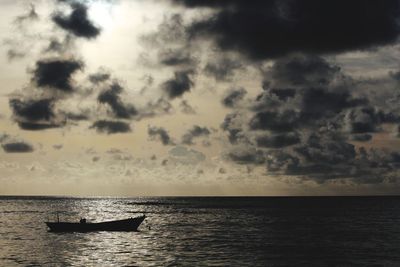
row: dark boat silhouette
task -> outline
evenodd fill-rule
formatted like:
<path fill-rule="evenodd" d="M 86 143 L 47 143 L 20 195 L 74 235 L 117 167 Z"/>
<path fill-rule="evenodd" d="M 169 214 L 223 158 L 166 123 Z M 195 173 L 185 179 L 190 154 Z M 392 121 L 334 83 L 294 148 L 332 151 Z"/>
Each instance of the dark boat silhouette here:
<path fill-rule="evenodd" d="M 86 219 L 81 219 L 80 222 L 60 222 L 59 220 L 56 222 L 45 222 L 49 228 L 51 232 L 81 232 L 104 231 L 137 231 L 139 225 L 143 222 L 146 217 L 145 215 L 138 217 L 120 220 L 108 221 L 104 222 L 92 223 L 86 222 Z"/>

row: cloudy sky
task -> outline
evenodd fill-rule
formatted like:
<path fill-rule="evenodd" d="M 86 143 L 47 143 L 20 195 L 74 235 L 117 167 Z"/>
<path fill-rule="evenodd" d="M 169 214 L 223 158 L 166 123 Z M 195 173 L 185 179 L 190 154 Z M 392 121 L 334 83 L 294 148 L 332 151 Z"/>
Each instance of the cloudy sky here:
<path fill-rule="evenodd" d="M 138 195 L 316 195 L 395 194 L 400 192 L 400 42 L 400 2 L 393 0 L 300 0 L 253 1 L 231 0 L 18 0 L 2 0 L 0 4 L 0 130 L 0 194 L 81 195 L 133 196 Z"/>

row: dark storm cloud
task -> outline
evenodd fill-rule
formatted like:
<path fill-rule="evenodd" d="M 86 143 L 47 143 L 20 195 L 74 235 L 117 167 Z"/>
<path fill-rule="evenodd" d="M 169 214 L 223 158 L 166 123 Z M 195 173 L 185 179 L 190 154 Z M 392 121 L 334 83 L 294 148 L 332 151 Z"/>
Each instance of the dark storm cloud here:
<path fill-rule="evenodd" d="M 67 31 L 73 34 L 78 37 L 91 38 L 95 38 L 100 34 L 100 30 L 98 27 L 94 26 L 92 22 L 88 19 L 87 8 L 84 4 L 76 2 L 71 2 L 70 5 L 72 10 L 70 14 L 67 16 L 58 12 L 53 15 L 52 19 L 58 26 Z"/>
<path fill-rule="evenodd" d="M 377 128 L 379 124 L 379 119 L 376 114 L 374 109 L 372 108 L 365 107 L 365 108 L 358 109 L 354 109 L 349 112 L 346 117 L 349 130 L 352 133 L 359 134 L 363 133 L 376 132 L 378 129 Z"/>
<path fill-rule="evenodd" d="M 292 175 L 301 176 L 307 179 L 312 179 L 318 182 L 322 183 L 330 179 L 350 178 L 354 183 L 370 184 L 387 182 L 387 178 L 394 174 L 399 166 L 399 163 L 396 157 L 396 153 L 388 153 L 371 149 L 368 151 L 362 147 L 357 154 L 351 144 L 338 141 L 334 142 L 331 141 L 326 143 L 319 143 L 317 147 L 307 148 L 306 151 L 301 151 L 299 158 L 283 168 L 286 175 Z M 309 160 L 304 160 L 300 155 L 305 152 Z M 325 150 L 333 150 L 331 152 Z"/>
<path fill-rule="evenodd" d="M 300 137 L 298 133 L 279 133 L 281 134 L 263 135 L 259 136 L 256 138 L 256 142 L 259 147 L 274 148 L 280 148 L 289 146 L 294 145 L 300 143 Z"/>
<path fill-rule="evenodd" d="M 266 162 L 267 170 L 271 172 L 276 172 L 284 170 L 286 172 L 298 166 L 299 162 L 299 158 L 288 153 L 282 150 L 275 150 L 273 151 L 268 153 L 267 159 Z"/>
<path fill-rule="evenodd" d="M 322 183 L 328 180 L 345 178 L 357 183 L 369 184 L 374 183 L 381 183 L 387 181 L 387 177 L 394 174 L 399 166 L 399 163 L 395 152 L 390 153 L 377 149 L 371 149 L 368 151 L 361 147 L 357 153 L 354 145 L 347 143 L 345 139 L 336 138 L 339 136 L 329 136 L 333 133 L 320 132 L 309 136 L 308 140 L 291 151 L 287 150 L 272 151 L 268 152 L 267 168 L 271 173 L 279 173 L 287 175 L 293 175 L 316 181 Z"/>
<path fill-rule="evenodd" d="M 299 113 L 293 110 L 286 110 L 282 112 L 267 111 L 256 113 L 254 117 L 251 120 L 249 124 L 251 129 L 256 130 L 268 130 L 278 132 L 292 131 L 299 127 L 299 120 L 300 116 Z"/>
<path fill-rule="evenodd" d="M 400 153 L 398 152 L 392 152 L 390 155 L 390 160 L 393 164 L 394 163 L 400 164 Z"/>
<path fill-rule="evenodd" d="M 151 140 L 157 139 L 157 138 L 161 141 L 163 145 L 174 145 L 174 143 L 168 133 L 164 128 L 160 127 L 153 126 L 149 126 L 148 129 L 148 134 Z"/>
<path fill-rule="evenodd" d="M 334 164 L 347 163 L 354 159 L 356 155 L 356 153 L 354 145 L 348 143 L 340 140 L 336 140 L 332 139 L 325 140 L 321 137 L 315 134 L 311 135 L 306 143 L 295 148 L 295 151 L 304 158 L 308 162 L 317 163 Z"/>
<path fill-rule="evenodd" d="M 354 166 L 354 162 L 356 159 L 356 151 L 354 145 L 348 143 L 343 140 L 332 138 L 332 136 L 326 136 L 330 133 L 324 133 L 322 134 L 311 134 L 309 138 L 302 144 L 294 148 L 294 151 L 271 151 L 268 156 L 267 165 L 267 169 L 272 172 L 276 172 L 283 171 L 284 174 L 312 177 L 321 181 L 325 179 L 333 178 L 352 177 L 351 170 Z"/>
<path fill-rule="evenodd" d="M 201 127 L 197 125 L 194 125 L 191 129 L 186 132 L 182 137 L 182 143 L 188 145 L 193 145 L 193 139 L 203 136 L 209 136 L 210 134 L 210 133 L 209 129 L 205 127 Z"/>
<path fill-rule="evenodd" d="M 301 100 L 301 108 L 302 110 L 300 115 L 303 120 L 308 121 L 316 119 L 331 117 L 335 116 L 340 112 L 346 109 L 363 105 L 367 104 L 369 102 L 365 99 L 361 98 L 354 98 L 347 90 L 343 91 L 337 90 L 333 91 L 329 91 L 324 88 L 310 88 L 302 91 Z"/>
<path fill-rule="evenodd" d="M 213 77 L 218 81 L 222 81 L 229 80 L 233 75 L 235 70 L 237 70 L 243 67 L 241 63 L 235 60 L 234 60 L 227 58 L 223 58 L 215 61 L 209 62 L 208 62 L 204 68 L 204 70 L 205 74 Z"/>
<path fill-rule="evenodd" d="M 36 131 L 54 128 L 57 128 L 63 126 L 64 123 L 60 124 L 59 123 L 47 122 L 28 122 L 18 121 L 18 124 L 21 129 L 25 130 Z"/>
<path fill-rule="evenodd" d="M 119 121 L 99 120 L 95 122 L 94 122 L 90 128 L 92 129 L 96 129 L 97 132 L 102 133 L 110 134 L 123 133 L 131 132 L 131 128 L 129 124 L 125 122 Z"/>
<path fill-rule="evenodd" d="M 295 97 L 296 93 L 296 90 L 292 88 L 273 88 L 269 90 L 271 94 L 275 95 L 279 100 L 284 101 L 285 101 L 291 98 Z"/>
<path fill-rule="evenodd" d="M 3 150 L 8 153 L 22 153 L 33 152 L 33 146 L 25 142 L 19 141 L 21 142 L 14 142 L 3 144 L 2 145 Z"/>
<path fill-rule="evenodd" d="M 346 114 L 345 121 L 347 129 L 352 133 L 358 134 L 376 132 L 381 130 L 380 125 L 384 123 L 396 123 L 400 122 L 400 115 L 395 114 L 390 112 L 385 112 L 369 106 L 357 108 L 352 109 Z"/>
<path fill-rule="evenodd" d="M 258 100 L 268 100 L 271 96 L 275 96 L 281 101 L 289 101 L 296 97 L 300 100 L 301 106 L 301 116 L 304 119 L 314 119 L 323 116 L 335 114 L 346 108 L 367 104 L 367 99 L 353 97 L 346 84 L 338 87 L 333 86 L 332 83 L 340 81 L 345 79 L 339 67 L 330 64 L 322 58 L 311 55 L 300 55 L 296 54 L 276 60 L 273 66 L 266 75 L 263 85 L 264 92 L 258 96 Z"/>
<path fill-rule="evenodd" d="M 123 90 L 122 86 L 117 83 L 113 83 L 108 89 L 104 91 L 99 94 L 98 99 L 99 103 L 107 104 L 110 106 L 115 117 L 120 118 L 126 119 L 131 117 L 137 115 L 138 113 L 134 106 L 126 104 L 123 103 L 120 97 L 120 95 L 123 91 Z"/>
<path fill-rule="evenodd" d="M 54 59 L 56 60 L 49 60 L 43 61 L 41 60 L 36 63 L 36 67 L 33 74 L 34 74 L 33 80 L 35 81 L 38 87 L 49 87 L 66 92 L 72 92 L 73 88 L 71 84 L 71 78 L 74 73 L 79 70 L 82 69 L 83 65 L 80 61 L 70 60 Z"/>
<path fill-rule="evenodd" d="M 395 71 L 397 72 L 389 72 L 390 77 L 397 81 L 400 81 L 400 71 Z"/>
<path fill-rule="evenodd" d="M 162 89 L 167 95 L 170 99 L 173 99 L 181 96 L 186 92 L 190 91 L 191 88 L 194 84 L 192 80 L 191 75 L 195 73 L 191 70 L 187 70 L 183 71 L 176 71 L 174 74 L 174 78 L 168 80 L 164 82 L 161 86 Z"/>
<path fill-rule="evenodd" d="M 232 150 L 227 153 L 227 157 L 231 160 L 239 164 L 261 164 L 265 161 L 265 157 L 262 151 L 257 149 L 253 147 L 234 147 Z"/>
<path fill-rule="evenodd" d="M 257 96 L 256 100 L 253 105 L 253 110 L 258 111 L 250 122 L 250 126 L 253 130 L 258 129 L 276 131 L 291 131 L 296 128 L 301 127 L 319 126 L 325 123 L 327 119 L 332 119 L 338 116 L 341 112 L 351 108 L 367 105 L 369 101 L 363 97 L 357 97 L 353 96 L 348 85 L 339 68 L 330 65 L 324 59 L 309 55 L 295 55 L 277 60 L 271 69 L 266 75 L 266 79 L 263 83 L 263 92 Z M 294 86 L 294 88 L 287 88 L 273 87 L 273 86 Z"/>
<path fill-rule="evenodd" d="M 225 93 L 222 100 L 222 104 L 227 107 L 234 107 L 237 103 L 238 102 L 243 99 L 247 92 L 244 88 L 232 88 L 225 92 Z"/>
<path fill-rule="evenodd" d="M 194 22 L 191 26 L 190 31 L 193 36 L 204 36 L 214 38 L 219 47 L 224 50 L 233 50 L 241 52 L 254 59 L 277 58 L 293 52 L 318 53 L 322 54 L 329 53 L 335 53 L 357 49 L 363 49 L 392 43 L 397 40 L 399 29 L 397 19 L 399 15 L 399 1 L 395 0 L 380 1 L 376 0 L 371 1 L 357 0 L 352 1 L 340 0 L 330 0 L 322 2 L 318 0 L 303 0 L 299 1 L 285 0 L 265 1 L 259 0 L 250 2 L 238 0 L 227 1 L 173 0 L 174 2 L 183 4 L 189 7 L 209 7 L 215 9 L 215 14 L 209 18 Z"/>
<path fill-rule="evenodd" d="M 249 99 L 250 103 L 250 109 L 254 111 L 262 111 L 269 110 L 273 108 L 277 108 L 282 105 L 283 101 L 289 100 L 289 98 L 284 99 L 286 100 L 280 100 L 276 95 L 271 92 L 271 90 L 264 89 L 260 94 L 258 94 L 254 100 Z"/>
<path fill-rule="evenodd" d="M 275 175 L 295 176 L 305 180 L 309 179 L 321 183 L 333 179 L 348 179 L 354 183 L 370 183 L 387 182 L 389 178 L 395 176 L 399 165 L 391 152 L 380 149 L 358 150 L 351 142 L 370 142 L 376 132 L 386 132 L 387 125 L 399 124 L 398 100 L 393 98 L 389 103 L 386 98 L 381 98 L 381 93 L 390 96 L 396 95 L 397 85 L 389 76 L 390 82 L 370 80 L 359 82 L 345 75 L 337 66 L 330 64 L 324 59 L 309 55 L 294 54 L 277 60 L 264 74 L 261 93 L 254 99 L 248 99 L 248 105 L 234 108 L 233 112 L 227 115 L 221 126 L 233 147 L 246 147 L 239 153 L 228 152 L 227 158 L 235 162 L 244 163 L 255 161 L 257 155 L 264 157 L 268 172 Z"/>
<path fill-rule="evenodd" d="M 271 75 L 273 80 L 284 81 L 290 84 L 295 86 L 297 85 L 301 86 L 308 85 L 321 85 L 328 84 L 340 70 L 340 68 L 336 66 L 330 65 L 327 61 L 320 57 L 312 55 L 305 55 L 297 54 L 293 56 L 285 57 L 281 58 L 275 61 L 273 68 L 271 70 Z"/>
<path fill-rule="evenodd" d="M 42 99 L 36 100 L 32 99 L 30 100 L 10 99 L 9 104 L 13 112 L 14 119 L 18 124 L 21 129 L 28 130 L 40 130 L 59 127 L 63 125 L 63 122 L 57 121 L 54 112 L 54 105 L 55 103 L 53 99 Z"/>

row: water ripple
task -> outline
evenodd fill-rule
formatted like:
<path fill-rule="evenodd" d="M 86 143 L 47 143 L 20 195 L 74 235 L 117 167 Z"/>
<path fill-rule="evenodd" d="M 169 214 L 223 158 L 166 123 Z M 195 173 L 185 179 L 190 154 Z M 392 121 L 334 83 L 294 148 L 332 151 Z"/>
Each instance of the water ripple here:
<path fill-rule="evenodd" d="M 395 266 L 400 260 L 400 198 L 203 198 L 143 198 L 129 199 L 107 198 L 34 198 L 2 197 L 0 201 L 0 248 L 0 266 L 216 266 L 350 266 L 384 265 Z M 98 221 L 118 219 L 144 214 L 148 216 L 137 232 L 52 233 L 48 232 L 44 223 L 50 216 L 54 221 L 57 211 L 62 220 L 76 221 L 81 217 L 85 217 L 92 221 Z"/>

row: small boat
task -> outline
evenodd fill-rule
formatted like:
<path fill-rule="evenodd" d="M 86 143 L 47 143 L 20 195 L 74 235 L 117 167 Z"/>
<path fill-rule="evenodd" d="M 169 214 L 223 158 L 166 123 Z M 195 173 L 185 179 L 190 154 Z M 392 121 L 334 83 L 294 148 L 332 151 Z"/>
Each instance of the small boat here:
<path fill-rule="evenodd" d="M 81 219 L 80 222 L 60 222 L 59 220 L 56 222 L 45 222 L 49 228 L 51 232 L 81 232 L 104 231 L 137 231 L 139 225 L 143 222 L 146 217 L 147 216 L 143 215 L 138 217 L 120 220 L 108 221 L 104 222 L 92 223 L 86 222 L 86 219 Z"/>

